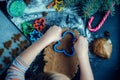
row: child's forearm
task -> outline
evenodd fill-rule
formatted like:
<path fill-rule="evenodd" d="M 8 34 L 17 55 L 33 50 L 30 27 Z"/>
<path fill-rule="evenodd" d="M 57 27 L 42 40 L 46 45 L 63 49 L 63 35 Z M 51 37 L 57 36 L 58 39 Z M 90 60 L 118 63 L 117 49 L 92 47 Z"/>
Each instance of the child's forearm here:
<path fill-rule="evenodd" d="M 41 37 L 41 39 L 33 44 L 29 47 L 20 55 L 27 64 L 30 65 L 36 57 L 45 47 L 51 43 L 49 40 L 48 41 L 46 36 L 42 36 L 44 37 Z"/>
<path fill-rule="evenodd" d="M 86 56 L 82 56 L 77 59 L 79 59 L 80 69 L 80 80 L 94 80 L 91 68 L 88 56 L 87 54 Z"/>

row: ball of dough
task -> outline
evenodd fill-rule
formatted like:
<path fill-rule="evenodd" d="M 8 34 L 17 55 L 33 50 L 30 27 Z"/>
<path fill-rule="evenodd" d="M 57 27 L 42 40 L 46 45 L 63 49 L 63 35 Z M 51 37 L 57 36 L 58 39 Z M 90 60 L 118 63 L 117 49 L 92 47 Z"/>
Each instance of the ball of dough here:
<path fill-rule="evenodd" d="M 93 53 L 100 57 L 108 59 L 110 58 L 112 51 L 112 44 L 110 39 L 103 38 L 100 38 L 96 39 L 92 42 L 91 49 Z"/>

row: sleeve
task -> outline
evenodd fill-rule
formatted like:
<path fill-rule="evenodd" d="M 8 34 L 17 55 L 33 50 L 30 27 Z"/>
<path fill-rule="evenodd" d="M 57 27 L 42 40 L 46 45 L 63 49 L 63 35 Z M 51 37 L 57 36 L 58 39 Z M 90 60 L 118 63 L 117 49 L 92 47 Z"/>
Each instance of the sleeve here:
<path fill-rule="evenodd" d="M 21 58 L 23 57 L 18 56 L 13 62 L 11 66 L 9 68 L 7 72 L 7 75 L 5 80 L 25 80 L 25 79 L 24 76 L 25 78 L 25 73 L 29 67 L 29 65 L 25 63 L 25 61 Z"/>

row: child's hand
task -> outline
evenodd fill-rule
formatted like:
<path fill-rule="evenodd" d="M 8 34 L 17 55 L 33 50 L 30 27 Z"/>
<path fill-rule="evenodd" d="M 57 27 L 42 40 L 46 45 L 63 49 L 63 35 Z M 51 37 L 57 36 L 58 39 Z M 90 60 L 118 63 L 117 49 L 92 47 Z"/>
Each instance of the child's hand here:
<path fill-rule="evenodd" d="M 78 59 L 80 57 L 84 57 L 88 56 L 88 42 L 86 38 L 82 36 L 80 36 L 76 39 L 78 40 L 74 43 L 74 47 L 76 52 L 78 56 Z"/>
<path fill-rule="evenodd" d="M 57 26 L 54 26 L 49 29 L 47 31 L 44 35 L 48 41 L 53 42 L 55 42 L 61 39 L 62 29 L 61 28 Z"/>

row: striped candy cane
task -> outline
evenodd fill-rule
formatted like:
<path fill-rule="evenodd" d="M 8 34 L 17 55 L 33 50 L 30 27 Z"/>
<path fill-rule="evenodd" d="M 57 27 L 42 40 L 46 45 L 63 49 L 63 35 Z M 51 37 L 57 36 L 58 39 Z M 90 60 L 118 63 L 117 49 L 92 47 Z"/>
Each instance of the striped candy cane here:
<path fill-rule="evenodd" d="M 93 15 L 88 22 L 88 28 L 91 32 L 95 32 L 99 30 L 102 26 L 105 21 L 109 15 L 110 14 L 110 10 L 109 9 L 101 21 L 98 25 L 97 27 L 93 28 L 92 29 L 91 24 L 94 19 Z"/>

